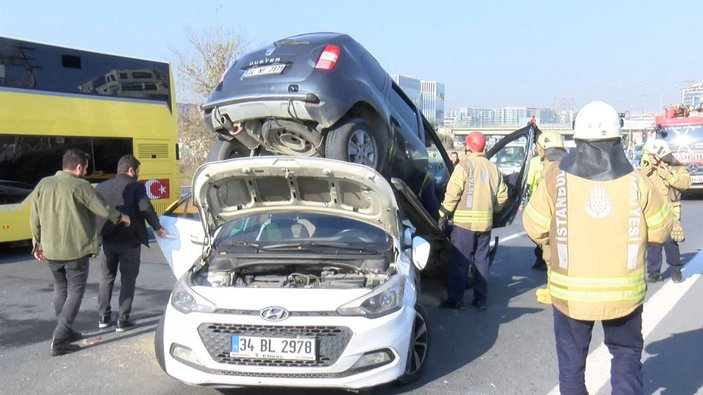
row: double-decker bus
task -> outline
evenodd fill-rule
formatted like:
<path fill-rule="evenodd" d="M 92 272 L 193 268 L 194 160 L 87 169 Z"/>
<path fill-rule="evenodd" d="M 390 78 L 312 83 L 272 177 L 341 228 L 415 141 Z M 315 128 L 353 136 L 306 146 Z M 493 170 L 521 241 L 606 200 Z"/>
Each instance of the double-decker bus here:
<path fill-rule="evenodd" d="M 29 227 L 29 203 L 27 197 L 38 181 L 60 169 L 64 150 L 71 148 L 80 149 L 92 155 L 87 179 L 94 183 L 107 179 L 116 173 L 117 162 L 124 154 L 133 154 L 140 162 L 140 180 L 145 186 L 154 206 L 159 213 L 179 197 L 179 179 L 176 105 L 171 71 L 168 63 L 67 48 L 10 38 L 0 37 L 0 243 L 31 239 Z"/>

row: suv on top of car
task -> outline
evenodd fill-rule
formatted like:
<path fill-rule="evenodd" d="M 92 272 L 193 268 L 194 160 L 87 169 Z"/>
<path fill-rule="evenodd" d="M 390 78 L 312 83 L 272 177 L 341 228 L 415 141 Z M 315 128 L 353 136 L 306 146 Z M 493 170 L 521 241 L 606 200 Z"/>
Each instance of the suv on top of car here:
<path fill-rule="evenodd" d="M 363 164 L 374 168 L 387 178 L 400 177 L 419 197 L 428 167 L 428 145 L 439 154 L 444 172 L 436 182 L 447 182 L 450 167 L 448 157 L 431 126 L 426 130 L 421 113 L 369 52 L 349 35 L 336 33 L 311 33 L 286 38 L 244 55 L 232 64 L 202 107 L 208 128 L 218 134 L 219 139 L 208 154 L 208 161 L 241 156 L 268 154 L 319 156 Z"/>

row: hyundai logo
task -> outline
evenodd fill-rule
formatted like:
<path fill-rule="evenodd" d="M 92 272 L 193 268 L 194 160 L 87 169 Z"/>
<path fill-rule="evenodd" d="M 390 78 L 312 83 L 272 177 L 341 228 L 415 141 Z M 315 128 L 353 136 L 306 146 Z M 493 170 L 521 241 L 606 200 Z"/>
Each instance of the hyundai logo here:
<path fill-rule="evenodd" d="M 285 308 L 279 307 L 267 307 L 262 309 L 260 313 L 260 317 L 268 321 L 282 321 L 288 318 L 290 314 Z"/>

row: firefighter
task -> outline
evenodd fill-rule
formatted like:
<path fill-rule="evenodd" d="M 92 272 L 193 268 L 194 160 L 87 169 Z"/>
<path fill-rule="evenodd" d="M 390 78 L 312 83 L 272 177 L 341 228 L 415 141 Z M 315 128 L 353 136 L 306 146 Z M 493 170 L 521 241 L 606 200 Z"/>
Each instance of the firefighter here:
<path fill-rule="evenodd" d="M 682 281 L 680 254 L 678 242 L 684 239 L 683 229 L 680 224 L 681 214 L 681 193 L 691 185 L 691 178 L 686 168 L 674 158 L 668 145 L 664 140 L 654 140 L 648 140 L 643 149 L 643 155 L 641 172 L 652 182 L 656 190 L 669 205 L 676 220 L 672 234 L 663 244 L 650 242 L 647 247 L 646 261 L 647 265 L 647 281 L 656 282 L 661 279 L 662 253 L 662 247 L 666 254 L 667 263 L 671 266 L 671 278 L 673 282 L 678 283 Z"/>
<path fill-rule="evenodd" d="M 453 217 L 453 226 L 450 237 L 453 245 L 454 258 L 448 271 L 447 291 L 448 297 L 440 303 L 440 307 L 462 310 L 464 308 L 463 299 L 469 265 L 474 264 L 475 276 L 473 305 L 480 310 L 486 310 L 487 294 L 487 282 L 489 266 L 489 250 L 493 213 L 500 210 L 508 199 L 507 188 L 497 167 L 484 156 L 485 138 L 481 132 L 473 132 L 465 137 L 466 156 L 454 169 L 449 181 L 443 202 L 439 210 L 439 226 L 443 231 L 446 227 L 449 219 Z"/>
<path fill-rule="evenodd" d="M 530 162 L 528 173 L 526 201 L 528 200 L 541 180 L 543 174 L 548 167 L 556 167 L 561 159 L 566 155 L 566 151 L 564 147 L 563 138 L 559 132 L 555 131 L 545 131 L 540 134 L 535 145 L 536 155 Z M 542 246 L 536 245 L 534 250 L 535 258 L 532 268 L 538 270 L 547 270 L 547 265 L 544 256 Z"/>
<path fill-rule="evenodd" d="M 601 321 L 604 333 L 604 342 L 612 355 L 611 366 L 611 385 L 613 394 L 643 394 L 641 354 L 643 348 L 642 325 L 642 309 L 646 288 L 644 269 L 644 256 L 647 242 L 664 242 L 671 232 L 673 219 L 669 207 L 643 175 L 633 169 L 622 150 L 620 117 L 613 107 L 599 100 L 585 105 L 577 114 L 574 133 L 576 148 L 564 157 L 555 172 L 547 172 L 523 212 L 523 224 L 530 238 L 550 249 L 548 285 L 553 307 L 553 322 L 559 370 L 560 390 L 562 394 L 587 394 L 584 374 L 594 321 Z"/>
<path fill-rule="evenodd" d="M 535 189 L 545 175 L 557 171 L 560 161 L 566 154 L 562 135 L 556 131 L 545 131 L 538 137 L 536 145 L 538 156 L 541 160 L 540 165 L 540 173 L 534 182 Z M 547 263 L 549 259 L 549 248 L 544 249 L 541 245 L 537 244 L 534 251 L 539 258 L 532 267 L 539 270 L 548 270 Z M 551 299 L 549 295 L 548 284 L 547 287 L 536 289 L 536 296 L 539 303 L 551 304 Z M 545 266 L 539 266 L 540 263 Z"/>

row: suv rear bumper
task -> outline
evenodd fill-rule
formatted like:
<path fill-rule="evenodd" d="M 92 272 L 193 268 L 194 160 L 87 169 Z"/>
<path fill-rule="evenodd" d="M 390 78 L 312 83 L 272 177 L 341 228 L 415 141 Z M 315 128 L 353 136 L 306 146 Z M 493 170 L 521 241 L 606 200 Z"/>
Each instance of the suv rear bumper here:
<path fill-rule="evenodd" d="M 320 99 L 317 95 L 310 93 L 292 93 L 288 94 L 269 94 L 231 97 L 226 99 L 202 104 L 200 108 L 206 112 L 205 119 L 206 125 L 211 132 L 224 127 L 219 117 L 227 115 L 233 123 L 251 119 L 268 118 L 282 118 L 309 121 L 315 120 L 313 116 L 308 110 L 308 104 L 320 106 Z M 208 115 L 207 110 L 211 110 Z"/>

